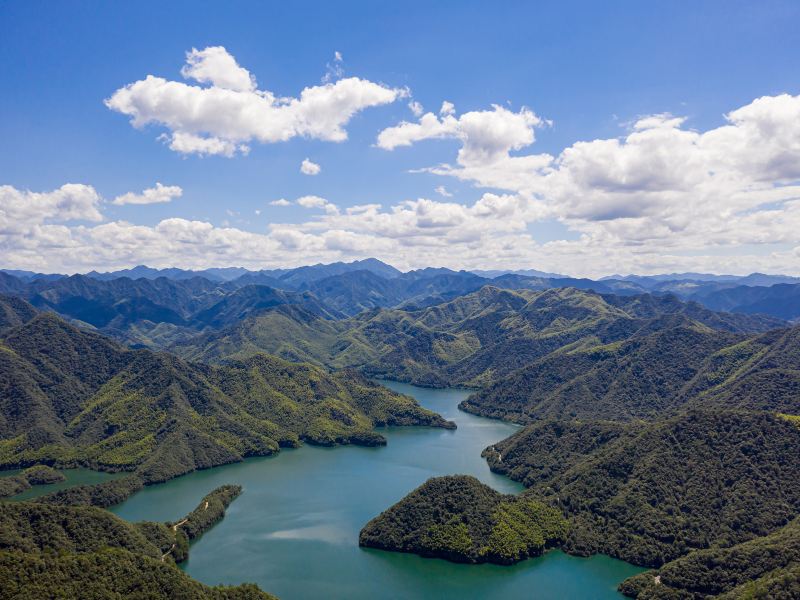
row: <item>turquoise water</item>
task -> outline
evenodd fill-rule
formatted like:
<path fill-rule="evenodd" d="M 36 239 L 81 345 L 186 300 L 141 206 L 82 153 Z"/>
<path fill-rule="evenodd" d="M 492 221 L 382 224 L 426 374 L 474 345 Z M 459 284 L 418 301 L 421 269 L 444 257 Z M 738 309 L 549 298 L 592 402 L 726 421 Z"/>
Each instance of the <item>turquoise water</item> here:
<path fill-rule="evenodd" d="M 57 482 L 52 484 L 38 485 L 32 487 L 17 495 L 8 498 L 4 498 L 5 501 L 18 501 L 29 500 L 48 493 L 83 484 L 92 485 L 118 477 L 124 476 L 128 473 L 105 473 L 83 468 L 59 470 L 67 477 L 65 481 Z M 15 475 L 22 471 L 22 469 L 16 469 L 14 470 L 0 471 L 0 476 L 6 476 Z"/>
<path fill-rule="evenodd" d="M 620 581 L 642 569 L 602 555 L 584 559 L 555 552 L 508 567 L 492 565 L 462 565 L 404 554 L 358 548 L 358 533 L 365 523 L 432 476 L 463 473 L 473 475 L 502 492 L 512 493 L 521 490 L 521 485 L 491 472 L 480 454 L 483 448 L 515 432 L 516 426 L 459 412 L 456 405 L 469 393 L 463 390 L 431 390 L 387 381 L 389 387 L 415 396 L 421 404 L 458 423 L 457 431 L 426 428 L 391 428 L 384 430 L 389 445 L 379 448 L 342 447 L 333 449 L 307 446 L 271 457 L 249 459 L 241 463 L 200 471 L 141 491 L 112 511 L 129 520 L 175 520 L 193 509 L 204 494 L 225 483 L 241 484 L 245 492 L 230 506 L 225 519 L 194 544 L 184 570 L 207 585 L 253 582 L 284 600 L 303 599 L 429 598 L 434 599 L 464 598 L 497 599 L 534 598 L 544 600 L 621 598 L 615 588 Z"/>

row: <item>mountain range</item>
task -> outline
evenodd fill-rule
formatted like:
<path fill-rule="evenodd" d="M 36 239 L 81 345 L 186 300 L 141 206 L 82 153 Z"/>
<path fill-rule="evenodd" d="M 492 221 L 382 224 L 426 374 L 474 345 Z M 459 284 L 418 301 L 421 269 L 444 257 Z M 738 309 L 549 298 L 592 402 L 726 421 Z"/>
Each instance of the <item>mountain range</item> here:
<path fill-rule="evenodd" d="M 361 545 L 465 562 L 513 563 L 556 546 L 578 556 L 601 552 L 653 569 L 620 585 L 627 596 L 646 598 L 742 597 L 750 588 L 793 593 L 800 507 L 800 328 L 795 279 L 755 274 L 744 278 L 691 274 L 587 280 L 530 272 L 472 272 L 430 268 L 403 273 L 376 260 L 266 271 L 216 269 L 199 272 L 137 268 L 125 272 L 64 276 L 0 271 L 0 447 L 0 466 L 55 476 L 40 465 L 124 471 L 126 475 L 97 485 L 73 487 L 46 495 L 32 508 L 0 514 L 22 528 L 28 518 L 48 523 L 53 515 L 37 505 L 76 507 L 75 520 L 100 529 L 107 518 L 99 508 L 116 504 L 142 488 L 194 470 L 270 454 L 301 443 L 383 445 L 379 427 L 414 425 L 453 428 L 455 424 L 374 382 L 377 377 L 434 387 L 462 386 L 473 390 L 461 409 L 521 424 L 519 432 L 483 450 L 490 469 L 523 483 L 524 493 L 506 497 L 471 478 L 455 475 L 431 480 L 364 525 Z M 69 571 L 63 581 L 83 581 L 78 565 L 127 565 L 119 577 L 134 580 L 136 567 L 174 590 L 193 588 L 196 597 L 264 597 L 256 588 L 203 588 L 171 571 L 153 570 L 154 547 L 119 549 L 112 542 L 104 554 L 67 548 L 67 555 L 53 560 L 45 547 L 0 549 L 0 570 L 34 573 L 41 568 Z M 107 577 L 90 584 L 114 590 Z"/>

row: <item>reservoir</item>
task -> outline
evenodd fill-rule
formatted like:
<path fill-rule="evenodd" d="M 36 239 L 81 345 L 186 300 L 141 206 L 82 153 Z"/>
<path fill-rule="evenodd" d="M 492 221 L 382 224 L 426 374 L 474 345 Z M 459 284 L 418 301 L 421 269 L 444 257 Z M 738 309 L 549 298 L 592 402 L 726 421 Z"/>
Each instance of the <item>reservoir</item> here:
<path fill-rule="evenodd" d="M 254 458 L 238 463 L 197 472 L 147 488 L 111 510 L 127 520 L 175 521 L 193 509 L 207 492 L 225 483 L 243 485 L 243 494 L 229 507 L 226 517 L 191 547 L 189 560 L 182 565 L 189 575 L 209 585 L 252 582 L 283 600 L 327 598 L 353 600 L 383 598 L 434 599 L 615 599 L 623 598 L 615 589 L 619 582 L 643 569 L 605 556 L 578 558 L 556 551 L 511 566 L 458 564 L 411 555 L 358 548 L 358 534 L 364 524 L 431 477 L 450 474 L 471 474 L 503 493 L 517 493 L 523 486 L 490 471 L 480 451 L 515 432 L 516 425 L 466 414 L 456 407 L 470 392 L 457 389 L 434 390 L 386 381 L 387 387 L 414 396 L 421 404 L 456 422 L 459 429 L 451 430 L 418 427 L 381 429 L 389 443 L 386 447 L 368 448 L 351 446 L 332 448 L 306 446 L 282 451 L 274 457 Z"/>

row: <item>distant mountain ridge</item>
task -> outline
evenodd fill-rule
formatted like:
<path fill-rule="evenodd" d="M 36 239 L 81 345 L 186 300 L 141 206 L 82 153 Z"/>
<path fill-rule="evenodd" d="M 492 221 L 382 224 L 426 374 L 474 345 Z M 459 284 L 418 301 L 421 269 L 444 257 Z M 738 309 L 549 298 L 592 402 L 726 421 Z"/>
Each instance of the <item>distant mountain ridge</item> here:
<path fill-rule="evenodd" d="M 754 314 L 765 314 L 788 320 L 800 319 L 800 278 L 786 275 L 769 275 L 754 273 L 746 276 L 679 273 L 664 275 L 616 275 L 595 280 L 576 278 L 531 269 L 455 271 L 451 269 L 431 267 L 404 272 L 373 258 L 358 261 L 311 265 L 289 269 L 268 269 L 253 271 L 240 267 L 216 268 L 194 271 L 175 268 L 159 269 L 143 266 L 103 273 L 93 271 L 82 276 L 104 282 L 127 278 L 136 281 L 166 279 L 175 283 L 204 278 L 226 293 L 248 285 L 260 285 L 288 291 L 311 291 L 335 313 L 352 316 L 363 310 L 374 308 L 411 307 L 424 308 L 476 290 L 485 285 L 516 289 L 541 290 L 562 287 L 571 287 L 608 294 L 631 295 L 646 293 L 661 295 L 673 294 L 683 299 L 694 300 L 711 309 Z M 0 292 L 30 296 L 29 287 L 54 285 L 66 275 L 42 275 L 30 271 L 0 270 Z M 162 330 L 154 336 L 159 339 L 168 333 Z M 65 316 L 81 319 L 74 315 L 62 312 Z"/>

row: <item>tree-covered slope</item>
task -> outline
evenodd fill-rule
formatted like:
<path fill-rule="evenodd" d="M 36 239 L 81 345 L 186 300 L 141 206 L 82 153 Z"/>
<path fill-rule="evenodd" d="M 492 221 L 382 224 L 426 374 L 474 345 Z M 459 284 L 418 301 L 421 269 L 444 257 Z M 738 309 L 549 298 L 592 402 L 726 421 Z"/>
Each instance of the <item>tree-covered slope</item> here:
<path fill-rule="evenodd" d="M 511 437 L 486 449 L 485 454 L 493 470 L 523 482 L 527 488 L 520 496 L 503 496 L 470 477 L 455 476 L 432 479 L 366 525 L 359 536 L 361 545 L 467 562 L 513 562 L 537 553 L 554 542 L 570 553 L 581 555 L 603 553 L 643 566 L 657 567 L 702 550 L 728 548 L 773 534 L 800 513 L 800 429 L 789 419 L 765 413 L 726 411 L 694 411 L 654 423 L 565 422 L 545 421 L 530 425 Z M 747 573 L 736 575 L 738 566 L 730 565 L 731 578 L 747 581 Z M 786 551 L 785 537 L 779 537 L 775 544 Z M 783 567 L 793 560 L 790 556 L 780 564 L 772 568 Z"/>
<path fill-rule="evenodd" d="M 367 524 L 360 533 L 359 542 L 361 546 L 412 553 L 467 563 L 490 562 L 507 564 L 540 554 L 548 547 L 559 543 L 566 537 L 567 524 L 558 510 L 533 500 L 501 494 L 470 476 L 448 476 L 431 479 Z"/>
<path fill-rule="evenodd" d="M 23 470 L 19 473 L 14 475 L 9 475 L 0 477 L 0 498 L 17 495 L 35 485 L 41 485 L 54 483 L 62 481 L 66 479 L 62 473 L 52 468 L 45 465 L 36 465 Z"/>
<path fill-rule="evenodd" d="M 0 339 L 0 465 L 23 466 L 40 462 L 68 465 L 79 464 L 110 470 L 136 470 L 146 483 L 164 480 L 192 470 L 276 452 L 283 445 L 296 445 L 302 441 L 326 445 L 353 443 L 372 445 L 385 442 L 372 428 L 381 425 L 416 425 L 452 426 L 437 415 L 420 407 L 412 398 L 395 393 L 352 372 L 332 374 L 316 366 L 290 363 L 268 355 L 254 355 L 250 359 L 215 367 L 186 362 L 169 354 L 124 348 L 102 336 L 74 328 L 51 314 L 39 314 L 25 323 L 6 331 Z"/>
<path fill-rule="evenodd" d="M 525 423 L 544 418 L 564 418 L 625 420 L 639 418 L 651 420 L 687 406 L 716 406 L 722 408 L 758 409 L 793 414 L 800 413 L 800 327 L 775 330 L 754 337 L 716 331 L 680 315 L 660 318 L 649 322 L 626 340 L 609 344 L 568 346 L 544 357 L 481 390 L 462 403 L 462 408 L 478 414 Z"/>
<path fill-rule="evenodd" d="M 693 327 L 730 334 L 758 332 L 782 325 L 782 321 L 763 317 L 714 313 L 696 304 L 680 302 L 674 297 L 659 298 L 648 295 L 623 297 L 602 295 L 574 289 L 507 290 L 486 286 L 479 290 L 424 309 L 389 309 L 365 311 L 352 318 L 335 322 L 287 308 L 240 322 L 231 327 L 177 344 L 173 351 L 186 358 L 219 361 L 265 351 L 289 358 L 300 358 L 333 367 L 356 367 L 372 375 L 430 386 L 465 385 L 478 387 L 497 380 L 554 352 L 570 347 L 599 347 L 628 339 L 642 329 L 665 321 L 666 317 L 682 318 Z"/>
<path fill-rule="evenodd" d="M 224 516 L 225 509 L 242 491 L 238 486 L 222 486 L 205 497 L 194 511 L 176 523 L 129 523 L 102 509 L 82 506 L 54 506 L 40 502 L 0 503 L 0 595 L 4 598 L 162 598 L 226 599 L 266 599 L 271 597 L 252 585 L 232 587 L 209 587 L 192 580 L 174 565 L 188 557 L 189 541 L 198 537 Z"/>
<path fill-rule="evenodd" d="M 785 599 L 800 596 L 800 580 L 797 576 L 797 568 L 800 564 L 800 516 L 785 526 L 771 534 L 725 548 L 712 548 L 696 551 L 666 564 L 657 570 L 646 572 L 624 581 L 620 588 L 627 596 L 647 600 L 655 600 L 661 598 L 686 598 L 694 600 L 723 595 L 733 598 L 749 597 L 780 598 L 773 586 L 779 585 L 778 579 L 790 576 L 791 570 L 795 572 L 794 583 L 785 589 Z M 757 591 L 771 589 L 775 595 L 765 595 Z"/>
<path fill-rule="evenodd" d="M 770 533 L 800 513 L 800 428 L 785 419 L 766 413 L 747 413 L 731 411 L 694 411 L 654 423 L 634 422 L 625 426 L 590 423 L 535 423 L 485 451 L 492 469 L 525 483 L 529 487 L 524 494 L 562 508 L 572 525 L 565 549 L 578 554 L 604 553 L 646 566 L 657 566 L 695 550 L 717 545 L 728 546 Z"/>

